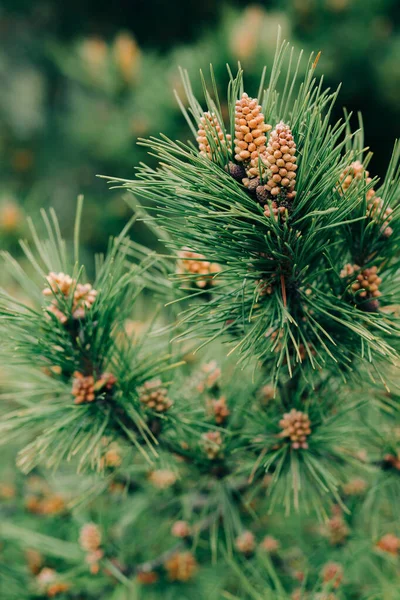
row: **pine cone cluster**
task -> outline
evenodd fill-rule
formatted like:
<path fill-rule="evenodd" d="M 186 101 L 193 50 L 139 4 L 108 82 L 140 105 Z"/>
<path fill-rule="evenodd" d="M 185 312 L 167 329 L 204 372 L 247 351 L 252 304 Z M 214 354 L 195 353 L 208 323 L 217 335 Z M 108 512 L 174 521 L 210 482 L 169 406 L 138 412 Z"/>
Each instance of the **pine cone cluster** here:
<path fill-rule="evenodd" d="M 212 399 L 208 401 L 208 407 L 210 414 L 214 417 L 215 421 L 218 425 L 224 424 L 230 414 L 230 410 L 229 410 L 227 405 L 225 396 L 221 396 L 220 398 L 216 399 Z"/>
<path fill-rule="evenodd" d="M 103 373 L 100 378 L 96 381 L 93 375 L 86 376 L 81 373 L 76 371 L 74 374 L 74 378 L 72 388 L 72 394 L 75 398 L 74 403 L 79 404 L 93 402 L 96 398 L 96 394 L 104 390 L 111 391 L 116 382 L 116 378 L 110 373 Z"/>
<path fill-rule="evenodd" d="M 200 154 L 212 160 L 215 154 L 219 149 L 228 147 L 229 150 L 231 143 L 231 136 L 228 134 L 224 134 L 216 115 L 206 111 L 201 118 L 198 125 L 197 140 L 199 146 Z M 210 145 L 209 141 L 210 137 L 213 141 L 212 145 Z"/>
<path fill-rule="evenodd" d="M 279 424 L 283 431 L 280 435 L 280 437 L 289 437 L 293 449 L 308 449 L 307 437 L 311 434 L 310 421 L 307 414 L 293 408 L 290 412 L 284 414 L 283 418 L 280 420 Z"/>
<path fill-rule="evenodd" d="M 376 546 L 381 550 L 390 554 L 395 555 L 399 554 L 400 548 L 400 538 L 395 535 L 391 533 L 387 533 L 377 542 Z"/>
<path fill-rule="evenodd" d="M 281 121 L 274 129 L 270 135 L 264 161 L 267 168 L 269 178 L 265 186 L 265 190 L 273 197 L 283 196 L 286 199 L 292 201 L 296 194 L 295 189 L 296 172 L 297 168 L 296 145 L 290 127 Z"/>
<path fill-rule="evenodd" d="M 266 133 L 271 129 L 270 125 L 265 123 L 262 107 L 258 104 L 257 99 L 250 98 L 247 93 L 243 93 L 242 97 L 236 102 L 235 113 L 235 158 L 237 162 L 244 164 L 248 178 L 256 177 L 260 173 L 259 160 L 266 150 Z"/>
<path fill-rule="evenodd" d="M 378 298 L 382 295 L 378 288 L 382 281 L 382 279 L 377 275 L 378 269 L 375 265 L 372 267 L 363 269 L 357 276 L 355 282 L 351 285 L 351 289 L 354 294 L 356 294 L 356 297 L 365 300 L 371 299 L 370 306 L 371 304 L 371 308 L 378 308 Z"/>
<path fill-rule="evenodd" d="M 174 554 L 168 559 L 165 561 L 164 566 L 171 581 L 187 582 L 193 578 L 197 570 L 198 566 L 197 562 L 193 554 L 188 551 L 183 552 L 178 552 Z"/>
<path fill-rule="evenodd" d="M 69 306 L 71 294 L 73 289 L 71 313 L 73 319 L 81 319 L 85 317 L 86 311 L 90 309 L 95 301 L 97 296 L 97 291 L 89 284 L 82 284 L 78 283 L 67 274 L 60 272 L 61 273 L 50 272 L 46 279 L 49 285 L 43 291 L 43 295 L 52 298 L 50 305 L 47 310 L 56 316 L 56 317 L 63 325 L 68 321 L 69 317 L 66 313 L 66 305 Z"/>
<path fill-rule="evenodd" d="M 191 250 L 188 248 L 183 248 L 179 253 L 179 259 L 177 265 L 177 274 L 182 275 L 193 275 L 193 282 L 197 287 L 202 289 L 209 288 L 215 285 L 216 283 L 215 275 L 221 271 L 220 265 L 206 260 L 204 256 Z"/>
<path fill-rule="evenodd" d="M 171 407 L 173 403 L 168 397 L 168 390 L 162 386 L 162 382 L 160 378 L 156 378 L 145 382 L 143 386 L 138 389 L 140 402 L 149 409 L 159 412 L 166 412 Z"/>
<path fill-rule="evenodd" d="M 250 531 L 246 530 L 241 533 L 235 540 L 235 546 L 237 550 L 243 554 L 249 554 L 253 553 L 256 547 L 256 542 L 254 534 Z"/>
<path fill-rule="evenodd" d="M 220 432 L 216 431 L 210 431 L 202 435 L 203 444 L 203 448 L 209 460 L 215 460 L 220 456 L 222 444 L 222 438 Z"/>

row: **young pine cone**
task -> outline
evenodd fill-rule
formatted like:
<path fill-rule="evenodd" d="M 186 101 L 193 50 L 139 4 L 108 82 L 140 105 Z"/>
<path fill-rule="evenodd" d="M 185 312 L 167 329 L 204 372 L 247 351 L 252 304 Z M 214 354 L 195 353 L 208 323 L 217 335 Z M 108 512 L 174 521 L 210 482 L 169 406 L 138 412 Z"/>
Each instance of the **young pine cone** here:
<path fill-rule="evenodd" d="M 237 537 L 235 541 L 235 546 L 238 551 L 244 554 L 251 554 L 255 549 L 256 545 L 256 541 L 254 535 L 251 531 L 246 530 Z"/>
<path fill-rule="evenodd" d="M 82 549 L 87 552 L 96 552 L 100 548 L 101 544 L 101 533 L 99 527 L 94 523 L 87 523 L 81 528 L 79 538 L 79 544 Z"/>
<path fill-rule="evenodd" d="M 389 237 L 393 234 L 393 229 L 389 225 L 389 224 L 393 217 L 393 209 L 388 206 L 383 212 L 383 202 L 382 198 L 377 197 L 373 197 L 371 201 L 367 207 L 367 217 L 371 219 L 382 223 L 380 231 L 384 237 Z"/>
<path fill-rule="evenodd" d="M 267 192 L 273 197 L 282 195 L 290 201 L 296 196 L 295 187 L 296 174 L 297 166 L 296 147 L 291 130 L 286 124 L 281 121 L 270 134 L 268 145 L 266 149 L 264 162 L 267 168 L 269 178 L 265 187 Z"/>
<path fill-rule="evenodd" d="M 164 566 L 171 581 L 175 581 L 186 582 L 192 579 L 196 572 L 198 567 L 197 561 L 191 552 L 187 551 L 183 552 L 177 552 L 164 562 Z"/>
<path fill-rule="evenodd" d="M 342 173 L 339 178 L 339 191 L 344 194 L 348 189 L 353 182 L 354 181 L 361 181 L 365 176 L 365 182 L 368 186 L 372 180 L 369 176 L 369 172 L 365 170 L 363 165 L 358 159 L 346 167 Z M 372 199 L 375 194 L 375 190 L 371 189 L 367 193 L 367 200 Z"/>
<path fill-rule="evenodd" d="M 347 263 L 341 271 L 340 273 L 340 277 L 343 278 L 351 277 L 355 272 L 359 271 L 360 267 L 359 266 L 355 264 L 353 265 L 349 263 Z"/>
<path fill-rule="evenodd" d="M 172 405 L 172 401 L 167 397 L 168 392 L 166 388 L 162 387 L 162 383 L 161 379 L 157 378 L 145 382 L 143 386 L 138 390 L 140 402 L 148 408 L 157 412 L 166 412 Z"/>
<path fill-rule="evenodd" d="M 244 164 L 249 178 L 258 176 L 260 172 L 259 164 L 259 160 L 266 150 L 266 134 L 272 127 L 265 123 L 262 108 L 255 99 L 250 98 L 245 92 L 242 96 L 236 103 L 235 114 L 235 160 Z"/>
<path fill-rule="evenodd" d="M 215 421 L 218 425 L 224 424 L 230 414 L 230 412 L 227 406 L 225 397 L 222 396 L 218 399 L 212 399 L 208 401 L 208 407 L 210 414 L 214 417 Z"/>
<path fill-rule="evenodd" d="M 378 288 L 382 281 L 382 279 L 377 275 L 378 268 L 375 266 L 372 267 L 363 269 L 357 276 L 355 281 L 351 286 L 351 291 L 355 294 L 357 299 L 370 300 L 368 306 L 371 310 L 378 308 L 378 298 L 382 295 Z"/>
<path fill-rule="evenodd" d="M 222 439 L 221 434 L 217 431 L 210 431 L 202 435 L 203 445 L 204 450 L 209 460 L 213 460 L 217 459 L 220 455 L 222 443 Z"/>
<path fill-rule="evenodd" d="M 194 252 L 188 248 L 184 248 L 179 253 L 179 259 L 177 265 L 177 274 L 184 275 L 191 275 L 195 276 L 192 280 L 197 287 L 203 289 L 212 287 L 216 284 L 216 280 L 214 276 L 221 271 L 221 267 L 217 264 L 206 260 L 204 256 L 198 253 Z"/>
<path fill-rule="evenodd" d="M 200 154 L 212 160 L 220 150 L 226 150 L 227 144 L 229 150 L 231 145 L 231 136 L 223 132 L 216 115 L 206 111 L 201 118 L 198 127 L 198 134 L 197 141 L 199 146 Z M 210 139 L 212 140 L 211 145 L 210 144 Z"/>
<path fill-rule="evenodd" d="M 343 579 L 343 569 L 341 565 L 332 561 L 325 564 L 322 570 L 322 579 L 324 584 L 330 583 L 333 588 L 336 589 L 339 587 Z"/>
<path fill-rule="evenodd" d="M 289 413 L 285 413 L 279 424 L 283 431 L 280 435 L 280 437 L 288 437 L 291 442 L 292 449 L 308 449 L 307 437 L 311 434 L 310 421 L 308 415 L 293 408 Z"/>

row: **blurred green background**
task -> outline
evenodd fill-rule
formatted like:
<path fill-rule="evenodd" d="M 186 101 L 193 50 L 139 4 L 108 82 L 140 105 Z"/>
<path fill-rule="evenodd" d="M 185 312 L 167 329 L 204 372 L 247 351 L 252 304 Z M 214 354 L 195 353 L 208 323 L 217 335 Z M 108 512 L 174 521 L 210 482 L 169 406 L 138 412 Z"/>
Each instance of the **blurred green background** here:
<path fill-rule="evenodd" d="M 135 144 L 137 137 L 164 132 L 173 138 L 187 139 L 189 133 L 174 99 L 173 88 L 181 89 L 177 66 L 187 67 L 193 78 L 212 61 L 222 88 L 226 81 L 226 62 L 234 66 L 239 59 L 245 68 L 247 89 L 255 95 L 262 66 L 272 62 L 278 25 L 282 28 L 283 36 L 305 52 L 323 50 L 318 72 L 325 73 L 326 85 L 334 87 L 343 82 L 339 103 L 352 111 L 362 110 L 367 133 L 366 142 L 375 153 L 370 169 L 374 175 L 383 175 L 395 139 L 400 133 L 400 4 L 398 0 L 289 0 L 260 2 L 205 0 L 199 2 L 152 0 L 71 0 L 67 2 L 44 0 L 3 0 L 0 4 L 0 223 L 1 247 L 15 250 L 18 238 L 26 233 L 25 213 L 32 214 L 40 207 L 54 205 L 66 230 L 73 224 L 76 194 L 83 193 L 86 199 L 83 238 L 86 247 L 96 251 L 104 249 L 109 235 L 118 232 L 130 213 L 118 190 L 109 191 L 104 181 L 95 177 L 97 173 L 132 178 L 135 164 L 144 158 L 143 150 Z M 146 242 L 144 231 L 136 231 L 139 241 Z M 199 81 L 194 88 L 201 94 Z M 338 107 L 336 117 L 342 116 Z"/>

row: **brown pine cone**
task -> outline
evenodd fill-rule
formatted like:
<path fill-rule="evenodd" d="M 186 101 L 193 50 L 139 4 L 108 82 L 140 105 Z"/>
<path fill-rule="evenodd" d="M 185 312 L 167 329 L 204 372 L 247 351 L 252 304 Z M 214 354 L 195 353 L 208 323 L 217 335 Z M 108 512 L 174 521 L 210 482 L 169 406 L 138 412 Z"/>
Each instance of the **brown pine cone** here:
<path fill-rule="evenodd" d="M 266 149 L 266 134 L 272 127 L 265 123 L 262 107 L 258 104 L 257 99 L 252 99 L 244 92 L 242 96 L 236 103 L 235 114 L 235 160 L 244 164 L 249 178 L 258 176 L 260 170 L 259 165 L 259 161 Z"/>
<path fill-rule="evenodd" d="M 310 421 L 307 414 L 293 408 L 290 412 L 284 414 L 282 419 L 280 420 L 279 424 L 283 431 L 280 435 L 280 437 L 289 437 L 293 449 L 308 449 L 307 437 L 311 434 Z"/>
<path fill-rule="evenodd" d="M 224 133 L 216 115 L 206 111 L 201 118 L 198 127 L 198 134 L 197 141 L 199 145 L 200 154 L 207 157 L 212 160 L 217 152 L 226 148 L 228 143 L 228 148 L 230 147 L 231 137 L 229 134 L 224 134 Z M 211 138 L 213 142 L 211 146 L 210 142 Z"/>

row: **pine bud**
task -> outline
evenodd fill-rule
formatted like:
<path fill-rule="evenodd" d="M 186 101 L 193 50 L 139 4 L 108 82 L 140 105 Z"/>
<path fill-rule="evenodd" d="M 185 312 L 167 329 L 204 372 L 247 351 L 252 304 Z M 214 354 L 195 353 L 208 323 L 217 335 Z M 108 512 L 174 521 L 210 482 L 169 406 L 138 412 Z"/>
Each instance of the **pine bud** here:
<path fill-rule="evenodd" d="M 390 554 L 397 555 L 400 550 L 400 539 L 395 535 L 391 533 L 387 533 L 377 542 L 376 546 L 381 550 Z"/>
<path fill-rule="evenodd" d="M 335 590 L 339 587 L 343 579 L 343 569 L 341 565 L 332 561 L 327 563 L 323 566 L 322 573 L 322 579 L 324 584 L 330 583 L 330 584 Z"/>
<path fill-rule="evenodd" d="M 81 528 L 79 538 L 79 544 L 82 549 L 87 552 L 93 552 L 97 551 L 100 547 L 101 543 L 101 533 L 99 527 L 94 523 L 87 523 Z"/>
<path fill-rule="evenodd" d="M 227 144 L 229 150 L 231 145 L 231 136 L 228 134 L 224 134 L 220 124 L 216 115 L 206 111 L 201 118 L 198 125 L 197 140 L 199 146 L 200 154 L 212 160 L 215 156 L 217 152 L 223 149 L 226 150 Z M 210 144 L 211 139 L 214 141 Z"/>
<path fill-rule="evenodd" d="M 178 552 L 172 555 L 169 559 L 165 561 L 164 565 L 170 580 L 173 581 L 187 582 L 193 578 L 198 568 L 197 561 L 191 552 L 186 551 L 184 552 Z"/>
<path fill-rule="evenodd" d="M 380 231 L 384 237 L 389 237 L 393 234 L 393 229 L 388 226 L 393 217 L 393 209 L 388 206 L 384 211 L 383 209 L 384 203 L 382 198 L 375 196 L 367 206 L 367 217 L 371 219 L 382 223 Z"/>
<path fill-rule="evenodd" d="M 362 163 L 358 159 L 346 167 L 342 173 L 339 178 L 339 192 L 343 194 L 347 191 L 353 182 L 354 181 L 362 181 L 365 176 L 365 180 L 366 186 L 370 184 L 372 180 L 369 176 L 369 172 L 365 169 Z M 371 189 L 367 193 L 367 200 L 372 199 L 375 194 L 375 190 Z"/>
<path fill-rule="evenodd" d="M 260 172 L 259 162 L 266 149 L 266 134 L 272 127 L 265 123 L 262 107 L 257 103 L 257 99 L 252 99 L 244 92 L 241 99 L 236 102 L 235 115 L 235 161 L 242 162 L 245 166 L 249 178 L 258 176 Z"/>
<path fill-rule="evenodd" d="M 168 469 L 158 469 L 151 472 L 148 477 L 149 481 L 157 488 L 163 490 L 168 488 L 172 486 L 176 482 L 177 478 L 176 474 L 172 471 Z"/>
<path fill-rule="evenodd" d="M 143 386 L 138 390 L 140 402 L 149 409 L 159 412 L 165 412 L 172 406 L 172 402 L 168 397 L 168 392 L 166 388 L 162 386 L 162 382 L 160 378 L 156 378 L 145 382 Z"/>
<path fill-rule="evenodd" d="M 333 516 L 329 520 L 327 524 L 326 533 L 329 539 L 331 545 L 336 546 L 343 544 L 347 539 L 350 533 L 350 531 L 345 521 L 339 508 L 335 506 Z"/>
<path fill-rule="evenodd" d="M 217 264 L 206 260 L 204 256 L 185 247 L 179 253 L 179 259 L 177 265 L 177 274 L 182 275 L 190 275 L 194 276 L 192 280 L 197 287 L 202 289 L 209 288 L 215 285 L 216 283 L 215 275 L 221 271 L 221 267 Z"/>
<path fill-rule="evenodd" d="M 254 535 L 251 531 L 246 530 L 241 533 L 235 540 L 235 546 L 238 551 L 246 555 L 253 553 L 255 549 L 256 545 L 256 541 Z"/>
<path fill-rule="evenodd" d="M 357 496 L 363 494 L 367 488 L 367 483 L 364 479 L 360 478 L 353 478 L 346 483 L 343 487 L 344 493 L 348 496 Z"/>
<path fill-rule="evenodd" d="M 288 125 L 281 121 L 270 134 L 268 145 L 266 149 L 264 161 L 266 165 L 269 179 L 266 184 L 266 190 L 274 197 L 282 195 L 291 201 L 297 193 L 294 191 L 295 185 L 297 165 L 296 147 L 291 130 Z"/>
<path fill-rule="evenodd" d="M 212 399 L 208 401 L 208 407 L 210 414 L 214 417 L 215 421 L 218 425 L 224 424 L 230 414 L 230 412 L 227 406 L 225 396 L 222 396 L 218 399 Z"/>
<path fill-rule="evenodd" d="M 272 536 L 266 535 L 260 544 L 260 548 L 272 554 L 276 553 L 279 549 L 280 548 L 280 544 L 278 540 Z"/>
<path fill-rule="evenodd" d="M 137 574 L 136 578 L 139 583 L 143 585 L 149 585 L 153 584 L 157 582 L 159 578 L 158 574 L 154 571 L 141 571 Z"/>
<path fill-rule="evenodd" d="M 93 402 L 95 399 L 95 381 L 93 376 L 85 376 L 81 373 L 75 371 L 74 378 L 72 388 L 72 394 L 75 398 L 74 404 L 81 404 L 87 402 Z"/>
<path fill-rule="evenodd" d="M 280 437 L 289 437 L 293 449 L 308 449 L 307 437 L 311 434 L 310 421 L 308 415 L 293 408 L 290 412 L 284 414 L 283 419 L 280 420 L 279 424 L 283 431 L 280 435 Z"/>
<path fill-rule="evenodd" d="M 85 376 L 82 373 L 75 371 L 72 387 L 72 394 L 75 398 L 74 404 L 80 404 L 88 402 L 92 402 L 96 399 L 96 395 L 106 391 L 111 391 L 117 380 L 111 373 L 103 373 L 96 382 L 93 375 Z"/>
<path fill-rule="evenodd" d="M 174 537 L 183 538 L 189 537 L 191 534 L 191 530 L 189 525 L 186 521 L 180 520 L 174 523 L 171 529 L 171 533 Z"/>
<path fill-rule="evenodd" d="M 220 457 L 222 444 L 222 438 L 220 432 L 216 431 L 211 431 L 206 433 L 202 434 L 203 446 L 205 452 L 210 460 L 214 460 Z"/>

